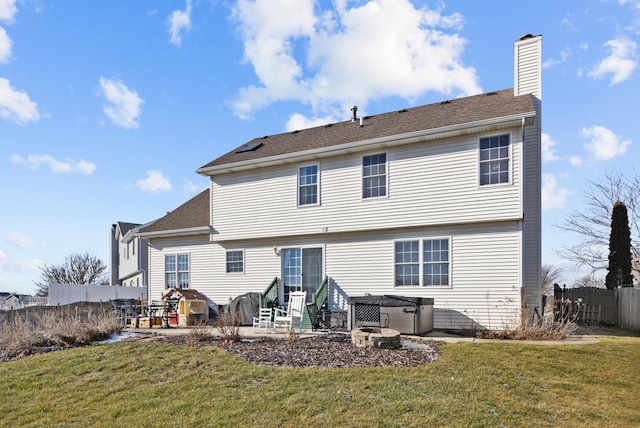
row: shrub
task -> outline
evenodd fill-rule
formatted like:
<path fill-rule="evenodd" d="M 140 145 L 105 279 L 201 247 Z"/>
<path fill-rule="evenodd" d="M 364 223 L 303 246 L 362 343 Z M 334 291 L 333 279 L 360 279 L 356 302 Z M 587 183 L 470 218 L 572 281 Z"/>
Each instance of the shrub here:
<path fill-rule="evenodd" d="M 238 314 L 232 314 L 225 312 L 219 314 L 213 322 L 214 327 L 222 338 L 223 340 L 236 342 L 240 340 L 240 320 Z"/>

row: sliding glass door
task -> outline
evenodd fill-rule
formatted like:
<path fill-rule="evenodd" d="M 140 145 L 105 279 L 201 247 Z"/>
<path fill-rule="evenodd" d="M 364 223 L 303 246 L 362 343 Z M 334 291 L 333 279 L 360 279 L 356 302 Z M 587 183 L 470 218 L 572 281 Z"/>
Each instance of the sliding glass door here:
<path fill-rule="evenodd" d="M 281 255 L 282 303 L 288 302 L 290 292 L 302 290 L 306 292 L 306 301 L 311 302 L 313 293 L 317 290 L 322 281 L 323 275 L 322 248 L 287 248 L 281 250 Z"/>

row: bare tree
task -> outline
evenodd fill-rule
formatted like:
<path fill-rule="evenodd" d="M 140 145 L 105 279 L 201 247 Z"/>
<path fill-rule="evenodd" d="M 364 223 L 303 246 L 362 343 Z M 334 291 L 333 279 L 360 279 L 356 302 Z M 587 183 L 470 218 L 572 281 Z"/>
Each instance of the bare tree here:
<path fill-rule="evenodd" d="M 37 296 L 48 296 L 49 283 L 72 284 L 84 284 L 107 285 L 108 281 L 106 271 L 107 267 L 100 258 L 86 254 L 73 254 L 66 257 L 63 263 L 55 265 L 45 265 L 40 268 L 40 280 L 33 283 L 38 287 Z"/>
<path fill-rule="evenodd" d="M 573 286 L 575 288 L 587 287 L 598 288 L 605 288 L 605 281 L 603 277 L 598 276 L 595 272 L 591 272 L 591 273 L 575 279 Z"/>
<path fill-rule="evenodd" d="M 542 265 L 541 289 L 542 293 L 549 295 L 553 295 L 553 283 L 559 283 L 562 276 L 562 269 L 548 264 Z"/>
<path fill-rule="evenodd" d="M 589 181 L 589 189 L 584 193 L 585 205 L 578 208 L 574 208 L 564 220 L 555 226 L 565 231 L 576 233 L 580 238 L 576 244 L 557 249 L 556 253 L 566 259 L 576 263 L 580 266 L 589 266 L 594 272 L 607 269 L 608 265 L 608 250 L 611 227 L 612 208 L 615 202 L 619 200 L 625 203 L 628 210 L 629 220 L 629 226 L 631 230 L 631 249 L 634 262 L 633 267 L 635 277 L 640 278 L 640 176 L 636 173 L 630 176 L 626 176 L 621 173 L 607 172 L 599 181 Z"/>

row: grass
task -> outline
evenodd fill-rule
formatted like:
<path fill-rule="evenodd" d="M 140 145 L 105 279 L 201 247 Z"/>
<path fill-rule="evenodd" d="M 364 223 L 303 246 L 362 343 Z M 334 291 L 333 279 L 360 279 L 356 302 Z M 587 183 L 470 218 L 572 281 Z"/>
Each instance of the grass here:
<path fill-rule="evenodd" d="M 519 343 L 461 343 L 444 345 L 442 358 L 434 363 L 412 368 L 355 368 L 351 369 L 291 368 L 252 365 L 213 346 L 190 348 L 157 343 L 137 343 L 125 342 L 69 349 L 0 363 L 0 402 L 1 426 L 214 426 L 259 426 L 263 427 L 324 426 L 582 426 L 640 426 L 640 408 L 637 404 L 640 393 L 640 338 L 606 336 L 597 344 L 544 346 Z"/>

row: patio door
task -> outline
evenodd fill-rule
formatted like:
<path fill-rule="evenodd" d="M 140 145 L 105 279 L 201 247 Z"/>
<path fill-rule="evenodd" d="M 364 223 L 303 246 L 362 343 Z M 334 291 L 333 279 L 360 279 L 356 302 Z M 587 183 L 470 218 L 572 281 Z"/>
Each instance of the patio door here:
<path fill-rule="evenodd" d="M 322 248 L 287 248 L 281 250 L 281 279 L 282 287 L 280 295 L 282 296 L 282 304 L 288 302 L 290 292 L 302 290 L 306 292 L 306 303 L 311 302 L 312 295 L 320 285 L 322 281 L 323 260 L 323 252 Z"/>

